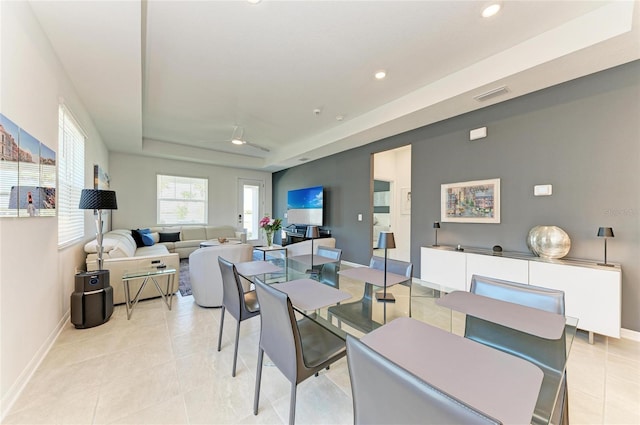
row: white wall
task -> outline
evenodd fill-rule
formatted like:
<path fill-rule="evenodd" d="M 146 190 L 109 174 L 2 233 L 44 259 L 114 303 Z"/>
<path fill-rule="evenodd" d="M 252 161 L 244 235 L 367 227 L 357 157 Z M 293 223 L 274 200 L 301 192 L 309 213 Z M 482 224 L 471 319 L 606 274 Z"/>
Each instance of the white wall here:
<path fill-rule="evenodd" d="M 402 188 L 411 188 L 411 145 L 399 148 L 374 154 L 374 179 L 383 180 L 392 182 L 391 187 L 392 191 L 391 196 L 393 197 L 391 207 L 391 231 L 394 232 L 394 238 L 396 242 L 396 248 L 388 251 L 389 258 L 397 259 L 405 261 L 410 261 L 411 226 L 411 214 L 402 214 Z"/>
<path fill-rule="evenodd" d="M 113 228 L 121 228 L 130 229 L 156 225 L 157 221 L 156 209 L 157 189 L 156 177 L 157 173 L 208 179 L 208 225 L 228 225 L 239 226 L 238 217 L 240 206 L 238 202 L 238 178 L 261 180 L 265 182 L 265 201 L 264 212 L 268 213 L 272 212 L 272 182 L 271 173 L 251 170 L 215 166 L 117 153 L 110 153 L 111 188 L 117 192 L 118 210 L 113 211 Z"/>
<path fill-rule="evenodd" d="M 82 242 L 60 251 L 57 247 L 57 219 L 53 217 L 34 217 L 30 218 L 0 218 L 0 418 L 4 416 L 20 391 L 39 363 L 69 316 L 69 297 L 74 288 L 73 277 L 76 267 L 83 265 Z M 2 62 L 0 66 L 0 111 L 39 140 L 58 152 L 58 107 L 62 97 L 88 135 L 85 157 L 85 187 L 92 187 L 92 165 L 97 162 L 108 170 L 107 150 L 98 134 L 34 16 L 27 2 L 4 2 L 0 3 L 0 33 Z M 92 238 L 94 232 L 91 219 L 88 214 L 85 223 L 85 235 Z"/>

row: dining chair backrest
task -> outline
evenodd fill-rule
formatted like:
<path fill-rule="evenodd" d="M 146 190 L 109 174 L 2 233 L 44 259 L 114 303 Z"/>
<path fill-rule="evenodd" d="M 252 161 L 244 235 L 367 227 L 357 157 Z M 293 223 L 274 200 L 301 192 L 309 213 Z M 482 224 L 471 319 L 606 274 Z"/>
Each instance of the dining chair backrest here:
<path fill-rule="evenodd" d="M 338 248 L 334 248 L 323 246 L 318 246 L 317 251 L 317 255 L 327 258 L 333 259 L 339 261 L 341 258 L 342 250 Z"/>
<path fill-rule="evenodd" d="M 260 346 L 278 368 L 290 382 L 297 382 L 298 372 L 302 358 L 300 339 L 297 329 L 293 307 L 286 293 L 280 291 L 264 283 L 259 279 L 255 279 L 256 290 L 261 308 L 261 319 Z"/>
<path fill-rule="evenodd" d="M 409 262 L 401 261 L 399 260 L 387 259 L 387 272 L 404 276 L 411 278 L 413 270 L 413 264 Z M 384 257 L 372 256 L 370 262 L 369 267 L 375 269 L 384 270 L 385 266 L 385 261 Z"/>
<path fill-rule="evenodd" d="M 385 357 L 354 337 L 347 335 L 347 359 L 352 391 L 355 424 L 481 424 L 499 424 L 500 422 L 488 416 L 459 400 L 441 391 Z"/>
<path fill-rule="evenodd" d="M 544 375 L 540 393 L 533 417 L 533 423 L 546 423 L 552 413 L 556 419 L 561 415 L 568 415 L 565 366 L 567 358 L 565 332 L 558 340 L 550 340 L 522 332 L 471 316 L 467 315 L 465 322 L 465 337 L 532 362 L 543 370 Z M 471 279 L 470 292 L 480 295 L 564 315 L 565 308 L 563 291 L 544 288 L 475 275 Z M 553 412 L 548 410 L 556 399 Z"/>
<path fill-rule="evenodd" d="M 323 264 L 319 269 L 319 273 L 318 280 L 321 282 L 337 288 L 339 287 L 338 271 L 340 270 L 340 262 L 342 253 L 342 249 L 319 246 L 317 251 L 317 255 L 336 260 L 336 262 Z"/>
<path fill-rule="evenodd" d="M 564 292 L 560 290 L 555 290 L 526 284 L 522 284 L 499 279 L 476 275 L 471 277 L 470 292 L 492 298 L 510 302 L 563 315 L 565 314 L 565 305 Z"/>
<path fill-rule="evenodd" d="M 514 353 L 533 362 L 542 368 L 557 372 L 564 370 L 566 359 L 566 343 L 564 333 L 559 340 L 550 340 L 510 329 L 500 325 L 467 315 L 465 327 L 465 337 L 507 352 Z M 559 291 L 474 275 L 472 281 L 470 292 L 480 295 L 547 311 L 558 314 L 564 314 L 564 291 Z M 534 355 L 524 354 L 533 353 Z"/>
<path fill-rule="evenodd" d="M 234 264 L 222 257 L 218 257 L 218 262 L 222 276 L 223 286 L 223 304 L 227 311 L 237 320 L 243 320 L 246 314 L 250 310 L 245 303 L 244 290 L 241 283 L 240 277 Z"/>

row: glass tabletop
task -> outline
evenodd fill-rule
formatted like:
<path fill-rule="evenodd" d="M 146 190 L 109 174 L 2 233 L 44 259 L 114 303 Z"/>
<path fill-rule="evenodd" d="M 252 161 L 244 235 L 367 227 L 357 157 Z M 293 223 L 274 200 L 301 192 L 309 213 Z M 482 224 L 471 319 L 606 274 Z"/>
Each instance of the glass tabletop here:
<path fill-rule="evenodd" d="M 468 322 L 467 315 L 438 304 L 437 300 L 454 290 L 415 278 L 387 288 L 387 292 L 394 294 L 395 302 L 383 302 L 376 300 L 375 294 L 384 288 L 342 276 L 335 269 L 323 274 L 322 267 L 317 273 L 311 274 L 301 271 L 299 267 L 287 266 L 284 272 L 262 276 L 269 283 L 279 283 L 296 279 L 311 278 L 350 294 L 351 298 L 337 304 L 310 311 L 306 311 L 294 306 L 297 312 L 313 320 L 335 334 L 345 339 L 348 334 L 359 338 L 393 320 L 402 317 L 410 317 L 460 336 L 465 336 L 465 328 Z M 532 423 L 550 423 L 556 401 L 561 391 L 560 381 L 565 372 L 566 363 L 577 329 L 577 318 L 566 317 L 563 346 L 565 354 L 551 373 L 552 387 L 552 396 L 541 393 L 534 417 Z M 493 332 L 504 330 L 507 339 L 513 341 L 523 339 L 525 343 L 518 343 L 517 349 L 525 352 L 517 355 L 537 364 L 544 361 L 544 347 L 544 339 L 499 325 L 491 324 Z M 496 346 L 487 341 L 477 340 L 476 341 L 508 353 L 512 348 Z M 351 266 L 340 265 L 343 270 Z M 536 356 L 540 356 L 541 360 L 537 363 Z"/>
<path fill-rule="evenodd" d="M 129 271 L 124 271 L 122 278 L 123 280 L 130 279 L 147 277 L 154 276 L 174 274 L 177 272 L 175 268 L 164 267 L 166 268 L 149 267 L 147 268 Z"/>

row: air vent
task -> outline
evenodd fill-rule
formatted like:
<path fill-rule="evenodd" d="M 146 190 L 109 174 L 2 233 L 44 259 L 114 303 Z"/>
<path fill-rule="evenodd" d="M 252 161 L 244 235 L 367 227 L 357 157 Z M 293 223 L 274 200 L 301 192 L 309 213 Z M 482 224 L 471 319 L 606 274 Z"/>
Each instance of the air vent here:
<path fill-rule="evenodd" d="M 498 96 L 505 94 L 509 92 L 508 88 L 506 86 L 503 86 L 496 88 L 476 96 L 474 96 L 474 99 L 480 102 L 485 101 Z"/>

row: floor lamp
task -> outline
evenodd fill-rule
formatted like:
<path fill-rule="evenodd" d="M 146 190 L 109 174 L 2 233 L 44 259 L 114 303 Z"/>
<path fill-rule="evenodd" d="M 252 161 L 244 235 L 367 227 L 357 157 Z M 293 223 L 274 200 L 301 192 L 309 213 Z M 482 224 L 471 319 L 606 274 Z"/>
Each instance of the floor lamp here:
<path fill-rule="evenodd" d="M 387 250 L 391 248 L 395 248 L 396 246 L 393 232 L 381 232 L 378 239 L 378 249 L 384 249 L 385 254 L 384 259 L 384 289 L 383 293 L 376 293 L 376 299 L 381 302 L 395 302 L 395 298 L 392 293 L 387 293 Z"/>
<path fill-rule="evenodd" d="M 312 225 L 308 226 L 307 227 L 305 236 L 307 237 L 305 238 L 311 239 L 311 267 L 310 269 L 305 272 L 307 273 L 314 274 L 318 272 L 313 269 L 313 254 L 314 256 L 313 241 L 314 239 L 319 237 L 319 230 L 318 226 Z"/>
<path fill-rule="evenodd" d="M 98 263 L 98 270 L 103 270 L 103 229 L 102 210 L 113 210 L 117 209 L 116 191 L 107 190 L 89 189 L 82 189 L 79 207 L 81 209 L 93 209 L 96 222 L 96 231 Z"/>

